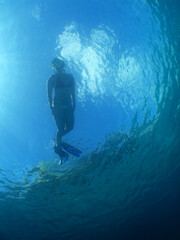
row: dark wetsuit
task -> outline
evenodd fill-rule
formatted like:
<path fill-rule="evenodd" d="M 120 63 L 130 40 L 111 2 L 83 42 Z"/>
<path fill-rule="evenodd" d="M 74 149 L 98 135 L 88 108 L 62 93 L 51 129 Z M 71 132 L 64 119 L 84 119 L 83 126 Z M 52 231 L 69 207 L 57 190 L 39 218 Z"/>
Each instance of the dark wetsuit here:
<path fill-rule="evenodd" d="M 61 73 L 53 74 L 48 81 L 48 95 L 50 104 L 55 121 L 58 129 L 57 136 L 57 148 L 61 150 L 61 140 L 63 135 L 64 135 L 73 129 L 74 123 L 74 117 L 73 104 L 75 103 L 74 82 L 73 76 L 64 72 L 59 72 Z M 54 88 L 55 93 L 53 103 L 52 100 L 52 92 Z"/>

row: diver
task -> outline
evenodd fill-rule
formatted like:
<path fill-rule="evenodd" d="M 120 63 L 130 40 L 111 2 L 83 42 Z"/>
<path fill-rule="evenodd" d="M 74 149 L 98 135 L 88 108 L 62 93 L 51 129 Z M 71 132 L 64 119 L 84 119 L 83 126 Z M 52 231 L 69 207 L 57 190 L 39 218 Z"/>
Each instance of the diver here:
<path fill-rule="evenodd" d="M 54 58 L 52 62 L 52 67 L 54 71 L 54 73 L 49 79 L 47 83 L 47 90 L 50 107 L 52 114 L 56 123 L 57 129 L 56 142 L 54 148 L 55 153 L 59 155 L 61 162 L 67 160 L 68 156 L 67 153 L 62 150 L 62 136 L 63 136 L 68 133 L 73 129 L 74 125 L 74 112 L 76 104 L 75 99 L 75 84 L 74 79 L 72 75 L 65 72 L 64 67 L 65 69 L 65 65 L 64 61 L 58 58 Z"/>

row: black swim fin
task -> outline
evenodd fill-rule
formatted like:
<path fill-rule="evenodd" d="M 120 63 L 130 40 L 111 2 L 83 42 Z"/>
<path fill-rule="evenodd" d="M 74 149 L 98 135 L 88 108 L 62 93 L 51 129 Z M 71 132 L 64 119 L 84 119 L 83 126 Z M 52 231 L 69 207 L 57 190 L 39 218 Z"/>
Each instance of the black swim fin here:
<path fill-rule="evenodd" d="M 61 163 L 63 163 L 67 161 L 68 159 L 68 154 L 62 150 L 58 150 L 56 146 L 54 146 L 54 150 L 56 154 L 58 154 L 61 160 Z"/>
<path fill-rule="evenodd" d="M 74 147 L 68 144 L 69 143 L 62 142 L 61 146 L 63 146 L 61 147 L 65 149 L 63 150 L 65 150 L 71 154 L 75 155 L 75 156 L 79 157 L 82 152 L 83 151 L 81 151 Z"/>

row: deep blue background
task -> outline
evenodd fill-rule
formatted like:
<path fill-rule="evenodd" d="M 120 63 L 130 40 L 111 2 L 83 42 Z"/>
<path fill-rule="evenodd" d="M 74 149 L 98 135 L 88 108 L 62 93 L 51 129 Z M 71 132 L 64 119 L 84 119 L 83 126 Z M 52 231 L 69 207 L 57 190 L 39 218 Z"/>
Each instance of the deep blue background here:
<path fill-rule="evenodd" d="M 0 238 L 4 240 L 25 239 L 144 239 L 180 239 L 179 204 L 179 174 L 180 120 L 179 43 L 180 37 L 179 18 L 180 2 L 175 0 L 155 1 L 113 0 L 109 1 L 85 0 L 39 1 L 21 0 L 17 2 L 10 0 L 0 0 L 0 7 Z M 57 166 L 57 157 L 53 151 L 54 137 L 57 130 L 48 105 L 46 83 L 52 73 L 51 62 L 55 56 L 63 58 L 66 64 L 66 70 L 74 75 L 76 82 L 76 91 L 77 107 L 75 113 L 75 129 L 64 139 L 83 151 L 83 156 L 79 160 L 71 156 L 68 162 L 61 167 Z"/>

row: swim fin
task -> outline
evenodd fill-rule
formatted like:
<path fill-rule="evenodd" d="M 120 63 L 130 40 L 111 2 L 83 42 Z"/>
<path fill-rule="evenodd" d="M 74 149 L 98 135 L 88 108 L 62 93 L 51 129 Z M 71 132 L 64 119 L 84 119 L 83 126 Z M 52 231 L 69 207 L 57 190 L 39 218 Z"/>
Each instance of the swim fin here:
<path fill-rule="evenodd" d="M 81 151 L 74 147 L 68 144 L 69 143 L 62 142 L 61 144 L 62 148 L 71 154 L 75 155 L 75 156 L 79 157 L 82 152 L 83 151 Z"/>
<path fill-rule="evenodd" d="M 68 154 L 62 150 L 58 150 L 56 145 L 54 148 L 55 153 L 58 154 L 61 160 L 61 164 L 67 161 L 68 159 Z"/>

